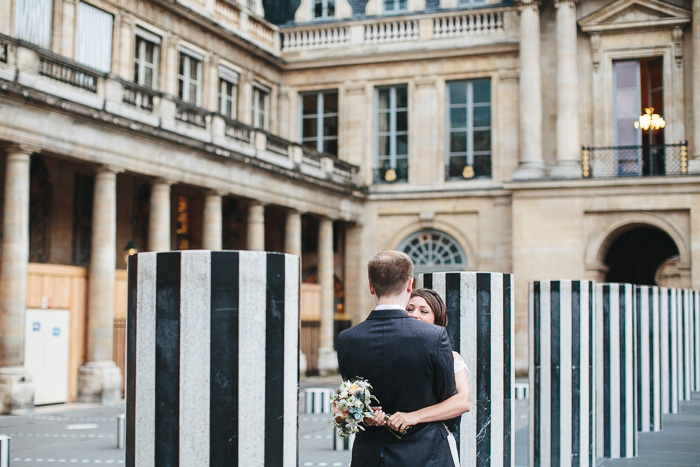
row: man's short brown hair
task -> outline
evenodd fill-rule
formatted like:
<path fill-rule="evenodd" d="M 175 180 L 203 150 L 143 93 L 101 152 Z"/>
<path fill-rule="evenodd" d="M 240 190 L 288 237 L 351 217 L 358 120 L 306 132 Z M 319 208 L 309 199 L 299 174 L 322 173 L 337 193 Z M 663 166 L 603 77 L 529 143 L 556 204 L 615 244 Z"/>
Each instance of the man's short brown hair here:
<path fill-rule="evenodd" d="M 403 289 L 412 278 L 413 272 L 413 262 L 405 253 L 394 250 L 382 250 L 373 256 L 368 265 L 368 274 L 369 282 L 373 289 L 377 297 L 397 295 L 401 293 Z"/>

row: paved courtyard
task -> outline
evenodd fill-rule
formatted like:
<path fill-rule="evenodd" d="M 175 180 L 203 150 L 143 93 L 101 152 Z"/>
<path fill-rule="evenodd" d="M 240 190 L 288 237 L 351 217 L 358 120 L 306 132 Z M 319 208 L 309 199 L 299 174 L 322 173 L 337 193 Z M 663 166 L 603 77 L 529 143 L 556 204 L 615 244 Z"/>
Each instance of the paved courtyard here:
<path fill-rule="evenodd" d="M 124 451 L 117 448 L 117 415 L 125 410 L 123 403 L 112 405 L 71 404 L 56 406 L 39 407 L 33 411 L 17 415 L 0 417 L 0 433 L 11 436 L 11 460 L 13 466 L 43 467 L 47 464 L 124 464 Z M 700 393 L 695 393 L 692 401 L 681 403 L 682 414 L 664 416 L 664 432 L 652 434 L 641 434 L 639 440 L 640 456 L 633 460 L 599 461 L 598 466 L 700 466 Z M 348 467 L 350 459 L 349 451 L 331 451 L 332 439 L 327 415 L 301 414 L 299 420 L 300 448 L 299 463 L 300 467 Z M 518 400 L 515 405 L 516 453 L 516 467 L 527 466 L 527 401 Z"/>

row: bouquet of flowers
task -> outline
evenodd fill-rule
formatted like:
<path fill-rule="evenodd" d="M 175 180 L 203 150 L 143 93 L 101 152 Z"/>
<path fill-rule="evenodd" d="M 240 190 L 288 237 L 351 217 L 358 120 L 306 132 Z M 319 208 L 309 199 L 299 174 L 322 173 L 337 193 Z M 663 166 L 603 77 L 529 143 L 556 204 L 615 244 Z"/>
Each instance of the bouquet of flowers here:
<path fill-rule="evenodd" d="M 333 416 L 332 424 L 338 432 L 339 436 L 345 438 L 365 428 L 360 425 L 365 417 L 372 417 L 375 415 L 373 407 L 371 405 L 373 401 L 379 403 L 376 397 L 371 394 L 372 387 L 369 382 L 360 378 L 353 380 L 346 380 L 342 382 L 335 394 L 331 396 Z M 387 426 L 387 429 L 398 439 L 402 439 L 396 432 Z M 386 414 L 385 420 L 390 417 Z"/>

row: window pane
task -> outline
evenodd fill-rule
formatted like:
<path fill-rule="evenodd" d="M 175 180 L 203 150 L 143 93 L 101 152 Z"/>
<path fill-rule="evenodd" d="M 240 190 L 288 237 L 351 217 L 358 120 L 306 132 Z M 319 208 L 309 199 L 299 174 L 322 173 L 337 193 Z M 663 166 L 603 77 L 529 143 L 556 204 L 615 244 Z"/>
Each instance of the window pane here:
<path fill-rule="evenodd" d="M 336 155 L 337 155 L 337 149 L 338 145 L 336 139 L 331 139 L 333 140 L 326 140 L 324 143 L 324 151 L 331 154 Z"/>
<path fill-rule="evenodd" d="M 406 135 L 399 135 L 396 139 L 397 150 L 397 155 L 406 155 L 408 152 L 408 136 Z"/>
<path fill-rule="evenodd" d="M 86 3 L 80 2 L 78 10 L 78 18 L 77 41 L 76 60 L 81 63 L 103 72 L 109 72 L 111 68 L 113 25 L 114 16 L 109 13 Z"/>
<path fill-rule="evenodd" d="M 308 94 L 302 96 L 303 115 L 315 115 L 317 112 L 317 94 Z"/>
<path fill-rule="evenodd" d="M 462 107 L 463 108 L 454 108 L 450 110 L 450 128 L 465 128 L 467 123 L 467 119 L 466 108 Z"/>
<path fill-rule="evenodd" d="M 303 121 L 303 138 L 315 138 L 317 135 L 317 118 L 305 118 Z"/>
<path fill-rule="evenodd" d="M 457 82 L 453 82 L 449 83 L 450 104 L 466 104 L 467 100 L 466 93 L 466 82 L 462 81 Z"/>
<path fill-rule="evenodd" d="M 390 146 L 389 137 L 385 136 L 382 136 L 378 137 L 378 153 L 380 156 L 385 155 L 389 155 L 390 153 Z"/>
<path fill-rule="evenodd" d="M 388 109 L 389 107 L 389 95 L 390 93 L 389 89 L 383 89 L 378 91 L 378 103 L 379 109 Z"/>
<path fill-rule="evenodd" d="M 146 42 L 146 57 L 145 57 L 147 62 L 153 64 L 154 62 L 154 44 Z"/>
<path fill-rule="evenodd" d="M 138 59 L 136 62 L 135 60 L 134 71 L 134 82 L 138 84 L 140 84 L 139 77 L 139 64 Z"/>
<path fill-rule="evenodd" d="M 450 157 L 449 161 L 448 172 L 448 177 L 453 178 L 458 177 L 462 177 L 463 169 L 467 164 L 467 160 L 466 156 L 458 156 L 454 157 Z"/>
<path fill-rule="evenodd" d="M 338 94 L 334 92 L 335 93 L 326 93 L 323 95 L 324 101 L 324 110 L 323 108 L 324 113 L 338 113 Z"/>
<path fill-rule="evenodd" d="M 323 16 L 322 11 L 322 3 L 319 1 L 317 1 L 314 6 L 314 17 L 316 18 L 320 18 Z"/>
<path fill-rule="evenodd" d="M 620 62 L 615 62 L 614 65 L 616 81 L 616 88 L 636 88 L 637 84 L 637 61 L 622 61 Z"/>
<path fill-rule="evenodd" d="M 396 120 L 397 118 L 396 127 L 396 131 L 400 132 L 404 132 L 408 130 L 407 113 L 408 115 L 407 111 L 398 111 L 396 114 Z"/>
<path fill-rule="evenodd" d="M 323 121 L 323 127 L 324 137 L 333 136 L 337 136 L 338 117 L 326 117 Z"/>
<path fill-rule="evenodd" d="M 491 155 L 475 155 L 473 169 L 474 167 L 475 176 L 484 177 L 491 177 Z"/>
<path fill-rule="evenodd" d="M 197 71 L 199 62 L 197 60 L 191 59 L 190 60 L 190 78 L 195 81 L 197 81 Z"/>
<path fill-rule="evenodd" d="M 182 79 L 179 79 L 178 84 L 179 82 L 178 89 L 178 97 L 182 100 L 184 100 L 184 92 L 185 88 L 184 83 Z"/>
<path fill-rule="evenodd" d="M 473 99 L 474 103 L 479 103 L 490 102 L 491 98 L 490 93 L 490 80 L 477 80 L 473 82 Z"/>
<path fill-rule="evenodd" d="M 190 84 L 189 89 L 189 94 L 188 101 L 191 103 L 196 104 L 197 94 L 197 85 L 193 83 L 194 84 Z"/>
<path fill-rule="evenodd" d="M 15 29 L 18 38 L 28 41 L 45 48 L 49 48 L 51 39 L 52 9 L 53 0 L 18 0 L 16 3 Z M 5 11 L 2 15 L 9 15 L 9 11 Z"/>
<path fill-rule="evenodd" d="M 396 107 L 399 108 L 405 108 L 408 106 L 407 99 L 407 88 L 405 87 L 399 87 L 397 88 L 396 89 Z"/>
<path fill-rule="evenodd" d="M 473 127 L 491 127 L 491 109 L 489 105 L 484 107 L 475 107 L 473 115 Z"/>
<path fill-rule="evenodd" d="M 450 134 L 450 152 L 466 152 L 466 132 L 454 132 Z"/>
<path fill-rule="evenodd" d="M 628 89 L 620 90 L 618 89 L 615 94 L 615 113 L 618 118 L 622 118 L 626 117 L 635 119 L 639 114 L 641 109 L 638 109 L 638 91 L 635 89 Z"/>
<path fill-rule="evenodd" d="M 180 54 L 179 67 L 179 74 L 184 76 L 185 73 L 184 73 L 186 57 L 182 54 Z"/>
<path fill-rule="evenodd" d="M 389 127 L 390 129 L 389 122 L 389 115 L 391 115 L 387 112 L 383 112 L 378 114 L 378 131 L 381 133 L 385 133 L 389 132 Z"/>
<path fill-rule="evenodd" d="M 335 15 L 334 6 L 334 1 L 330 0 L 328 2 L 328 11 L 327 16 L 332 17 Z"/>
<path fill-rule="evenodd" d="M 491 130 L 486 130 L 484 131 L 474 131 L 473 135 L 474 141 L 473 140 L 474 151 L 489 151 L 491 148 Z"/>
<path fill-rule="evenodd" d="M 145 71 L 144 82 L 141 84 L 147 85 L 145 86 L 153 87 L 153 80 L 153 72 L 151 68 L 147 67 L 144 71 Z"/>

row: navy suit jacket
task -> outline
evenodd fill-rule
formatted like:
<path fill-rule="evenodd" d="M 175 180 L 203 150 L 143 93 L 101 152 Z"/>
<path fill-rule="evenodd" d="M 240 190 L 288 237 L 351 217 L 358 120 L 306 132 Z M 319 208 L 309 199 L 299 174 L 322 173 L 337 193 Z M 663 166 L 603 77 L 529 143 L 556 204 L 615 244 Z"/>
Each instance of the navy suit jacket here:
<path fill-rule="evenodd" d="M 445 328 L 410 318 L 404 309 L 385 310 L 374 310 L 365 321 L 341 333 L 338 338 L 337 348 L 340 371 L 343 379 L 362 378 L 367 379 L 373 387 L 373 393 L 386 413 L 414 411 L 440 402 L 455 394 L 455 380 L 453 356 L 448 336 Z M 413 426 L 399 441 L 391 435 L 386 427 L 366 427 L 366 431 L 360 431 L 355 438 L 352 455 L 352 467 L 400 467 L 451 466 L 453 463 L 447 440 L 447 431 L 441 421 Z"/>

